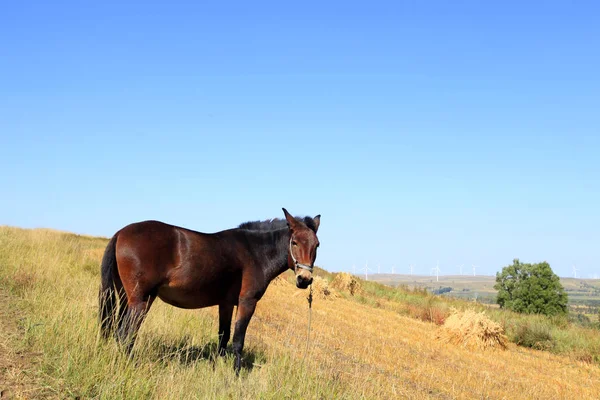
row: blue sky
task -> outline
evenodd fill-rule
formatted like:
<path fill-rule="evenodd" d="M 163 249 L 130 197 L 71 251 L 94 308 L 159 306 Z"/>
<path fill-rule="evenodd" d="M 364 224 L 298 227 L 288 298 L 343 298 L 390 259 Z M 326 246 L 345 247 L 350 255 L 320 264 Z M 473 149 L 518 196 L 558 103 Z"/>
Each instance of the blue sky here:
<path fill-rule="evenodd" d="M 428 274 L 439 260 L 442 275 L 459 273 L 458 265 L 479 265 L 478 273 L 493 274 L 516 258 L 529 262 L 547 260 L 560 276 L 569 276 L 574 263 L 582 276 L 600 275 L 599 247 L 600 239 L 600 51 L 600 6 L 593 2 L 371 2 L 359 6 L 343 2 L 306 2 L 292 6 L 274 2 L 230 3 L 178 2 L 19 2 L 5 3 L 0 18 L 0 224 L 61 229 L 79 233 L 109 236 L 128 223 L 152 218 L 206 232 L 231 228 L 244 221 L 282 216 L 281 206 L 298 215 L 322 215 L 318 264 L 333 271 L 380 265 L 383 271 L 409 272 L 408 264 L 416 264 L 415 273 Z"/>

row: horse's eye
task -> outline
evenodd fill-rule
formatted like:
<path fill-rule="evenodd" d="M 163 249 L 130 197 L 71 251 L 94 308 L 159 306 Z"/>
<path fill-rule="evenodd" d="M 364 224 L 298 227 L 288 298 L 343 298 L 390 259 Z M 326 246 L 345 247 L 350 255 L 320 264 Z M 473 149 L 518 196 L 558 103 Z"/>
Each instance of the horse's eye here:
<path fill-rule="evenodd" d="M 295 246 L 297 246 L 297 242 L 293 241 L 292 240 L 292 245 Z"/>

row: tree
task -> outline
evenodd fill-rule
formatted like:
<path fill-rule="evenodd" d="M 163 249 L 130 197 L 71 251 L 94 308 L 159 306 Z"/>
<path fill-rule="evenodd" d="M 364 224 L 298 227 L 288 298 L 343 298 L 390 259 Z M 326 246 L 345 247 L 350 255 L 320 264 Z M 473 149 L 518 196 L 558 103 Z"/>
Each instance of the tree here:
<path fill-rule="evenodd" d="M 514 259 L 513 264 L 503 268 L 502 272 L 496 273 L 496 283 L 493 287 L 498 291 L 497 302 L 501 307 L 521 313 L 555 315 L 567 313 L 567 296 L 558 276 L 554 273 L 547 262 L 532 264 L 521 263 L 518 259 Z"/>

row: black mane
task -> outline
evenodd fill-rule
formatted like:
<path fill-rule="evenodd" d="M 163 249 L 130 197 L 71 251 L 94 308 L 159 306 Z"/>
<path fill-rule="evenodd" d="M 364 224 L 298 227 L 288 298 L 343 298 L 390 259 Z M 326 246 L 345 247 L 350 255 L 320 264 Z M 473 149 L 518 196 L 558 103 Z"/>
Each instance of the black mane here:
<path fill-rule="evenodd" d="M 262 221 L 253 221 L 245 222 L 239 225 L 238 228 L 243 229 L 257 231 L 270 231 L 282 229 L 288 227 L 287 221 L 284 219 L 275 218 Z M 303 223 L 310 229 L 316 232 L 316 226 L 313 218 L 307 216 L 305 217 L 295 217 L 295 219 Z"/>

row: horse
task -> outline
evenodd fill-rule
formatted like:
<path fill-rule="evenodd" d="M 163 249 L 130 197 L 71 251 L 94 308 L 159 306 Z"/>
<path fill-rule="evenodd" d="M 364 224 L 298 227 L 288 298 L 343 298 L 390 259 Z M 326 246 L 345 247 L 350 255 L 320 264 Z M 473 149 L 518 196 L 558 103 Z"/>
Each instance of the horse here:
<path fill-rule="evenodd" d="M 305 289 L 310 285 L 319 242 L 316 234 L 320 224 L 320 217 L 294 217 L 283 207 L 284 218 L 243 223 L 236 228 L 212 233 L 203 233 L 157 221 L 147 221 L 130 224 L 115 233 L 107 245 L 101 264 L 101 286 L 99 296 L 99 319 L 102 336 L 107 339 L 113 334 L 128 354 L 131 354 L 137 333 L 152 304 L 157 297 L 173 306 L 186 309 L 194 309 L 219 305 L 218 355 L 224 355 L 231 332 L 231 324 L 234 306 L 237 310 L 233 339 L 234 369 L 239 376 L 246 331 L 257 304 L 274 278 L 289 269 L 294 270 L 297 288 Z"/>

